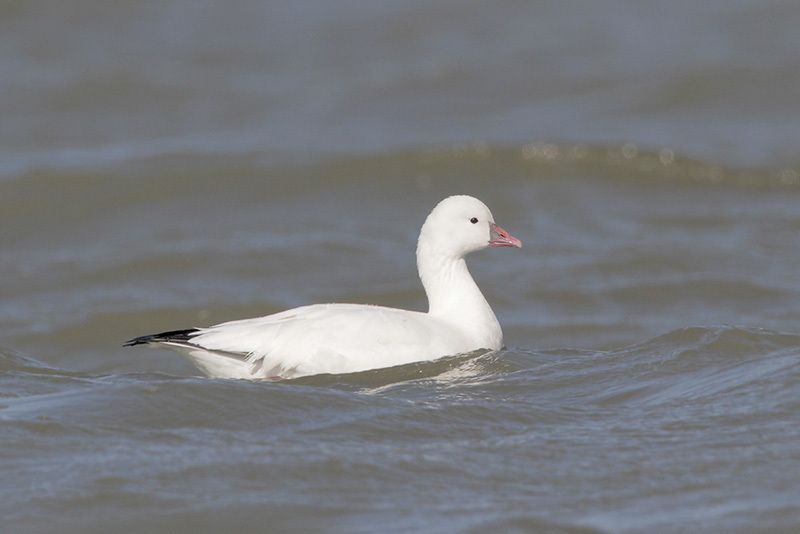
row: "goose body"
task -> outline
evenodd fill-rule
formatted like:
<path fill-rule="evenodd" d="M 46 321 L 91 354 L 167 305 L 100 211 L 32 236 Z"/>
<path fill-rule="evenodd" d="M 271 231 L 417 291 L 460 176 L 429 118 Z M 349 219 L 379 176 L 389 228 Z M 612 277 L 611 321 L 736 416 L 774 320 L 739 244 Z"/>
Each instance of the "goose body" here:
<path fill-rule="evenodd" d="M 417 245 L 417 267 L 430 304 L 427 313 L 371 305 L 353 304 L 320 304 L 305 306 L 262 317 L 232 321 L 209 327 L 167 332 L 132 339 L 125 345 L 154 344 L 176 349 L 186 356 L 205 374 L 211 377 L 253 379 L 288 378 L 325 373 L 345 373 L 387 367 L 483 349 L 497 350 L 503 347 L 502 331 L 494 313 L 470 275 L 464 258 L 469 253 L 488 247 L 521 247 L 520 241 L 495 224 L 492 214 L 482 202 L 472 197 L 460 195 L 446 198 L 435 207 L 423 225 Z"/>

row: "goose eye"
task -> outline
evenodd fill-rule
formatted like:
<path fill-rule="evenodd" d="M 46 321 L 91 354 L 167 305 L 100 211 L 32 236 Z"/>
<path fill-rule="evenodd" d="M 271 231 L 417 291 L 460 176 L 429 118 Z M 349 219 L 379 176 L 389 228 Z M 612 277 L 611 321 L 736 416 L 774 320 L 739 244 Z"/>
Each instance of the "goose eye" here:
<path fill-rule="evenodd" d="M 470 220 L 470 221 L 472 224 L 476 224 L 478 222 L 478 218 L 474 217 L 473 216 Z"/>

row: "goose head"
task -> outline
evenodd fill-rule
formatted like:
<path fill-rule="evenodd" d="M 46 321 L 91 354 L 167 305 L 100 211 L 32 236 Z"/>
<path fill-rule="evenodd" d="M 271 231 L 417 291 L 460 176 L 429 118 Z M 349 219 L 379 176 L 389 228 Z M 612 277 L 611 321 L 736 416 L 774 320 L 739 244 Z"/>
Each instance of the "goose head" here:
<path fill-rule="evenodd" d="M 424 248 L 443 256 L 454 258 L 462 258 L 468 254 L 489 247 L 522 247 L 521 241 L 496 224 L 489 208 L 482 201 L 470 196 L 458 195 L 446 198 L 437 204 L 425 221 L 420 234 L 419 249 Z"/>

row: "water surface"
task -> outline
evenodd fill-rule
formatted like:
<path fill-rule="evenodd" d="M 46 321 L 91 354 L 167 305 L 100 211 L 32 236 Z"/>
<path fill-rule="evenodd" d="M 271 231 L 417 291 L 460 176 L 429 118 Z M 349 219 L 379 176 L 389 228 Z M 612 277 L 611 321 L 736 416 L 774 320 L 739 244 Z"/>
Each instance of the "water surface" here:
<path fill-rule="evenodd" d="M 800 274 L 800 200 L 797 37 L 800 9 L 792 2 L 601 2 L 575 9 L 556 2 L 324 3 L 151 4 L 78 1 L 47 6 L 12 1 L 0 7 L 0 330 L 0 455 L 3 525 L 17 532 L 143 532 L 281 531 L 788 532 L 800 530 Z M 418 229 L 435 202 L 456 192 L 476 195 L 491 207 L 498 223 L 525 241 L 522 250 L 486 250 L 469 258 L 470 268 L 504 326 L 507 349 L 397 368 L 273 383 L 205 379 L 173 352 L 120 346 L 133 336 L 265 314 L 313 302 L 364 302 L 425 310 L 413 256 Z"/>

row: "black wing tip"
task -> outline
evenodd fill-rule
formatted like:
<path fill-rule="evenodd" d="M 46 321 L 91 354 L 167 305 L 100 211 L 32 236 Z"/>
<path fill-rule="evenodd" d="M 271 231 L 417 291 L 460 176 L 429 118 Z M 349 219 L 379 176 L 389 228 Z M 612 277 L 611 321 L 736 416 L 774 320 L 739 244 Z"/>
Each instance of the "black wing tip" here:
<path fill-rule="evenodd" d="M 127 341 L 123 345 L 123 347 L 127 347 L 158 342 L 177 341 L 188 342 L 192 334 L 200 330 L 196 328 L 191 329 L 189 329 L 170 331 L 137 337 Z"/>
<path fill-rule="evenodd" d="M 152 336 L 143 336 L 134 338 L 123 343 L 122 347 L 129 347 L 141 344 L 145 344 L 149 343 L 149 339 Z"/>

